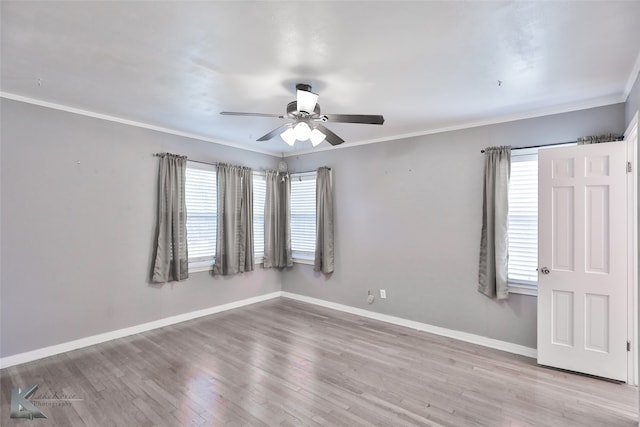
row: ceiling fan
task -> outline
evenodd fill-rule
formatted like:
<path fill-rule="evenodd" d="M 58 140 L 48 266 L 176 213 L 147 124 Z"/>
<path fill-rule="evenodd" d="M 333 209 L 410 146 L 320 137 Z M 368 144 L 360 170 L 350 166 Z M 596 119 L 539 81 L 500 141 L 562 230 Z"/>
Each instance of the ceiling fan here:
<path fill-rule="evenodd" d="M 340 145 L 345 141 L 322 124 L 328 122 L 370 124 L 382 125 L 384 121 L 383 115 L 325 114 L 321 114 L 320 106 L 317 102 L 319 96 L 311 91 L 311 86 L 307 84 L 296 84 L 297 100 L 287 104 L 286 115 L 259 113 L 231 112 L 221 112 L 222 115 L 230 115 L 264 117 L 271 117 L 294 120 L 292 123 L 287 123 L 258 138 L 257 141 L 265 141 L 280 135 L 285 142 L 291 146 L 298 140 L 302 141 L 310 139 L 314 147 L 325 140 L 333 145 Z"/>

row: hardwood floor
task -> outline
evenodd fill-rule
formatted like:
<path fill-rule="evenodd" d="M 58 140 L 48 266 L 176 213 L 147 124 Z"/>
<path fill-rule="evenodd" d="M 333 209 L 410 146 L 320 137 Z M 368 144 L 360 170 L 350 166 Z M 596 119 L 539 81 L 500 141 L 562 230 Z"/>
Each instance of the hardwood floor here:
<path fill-rule="evenodd" d="M 0 371 L 1 426 L 51 426 L 267 426 L 361 426 L 628 426 L 637 425 L 637 390 L 633 387 L 540 367 L 534 360 L 287 299 L 277 299 L 82 349 Z M 11 389 L 37 383 L 40 387 L 30 399 L 48 418 L 30 420 L 8 418 Z M 54 397 L 74 398 L 82 401 L 38 400 Z"/>

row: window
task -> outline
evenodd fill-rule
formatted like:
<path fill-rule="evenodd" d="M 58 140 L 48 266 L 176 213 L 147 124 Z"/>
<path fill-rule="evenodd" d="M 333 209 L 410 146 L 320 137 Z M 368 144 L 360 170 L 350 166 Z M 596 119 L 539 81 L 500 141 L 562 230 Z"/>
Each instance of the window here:
<path fill-rule="evenodd" d="M 189 272 L 210 270 L 214 263 L 215 257 L 217 220 L 216 173 L 215 166 L 188 161 L 185 176 L 185 198 L 187 213 L 187 237 L 189 260 Z M 293 257 L 298 261 L 313 261 L 315 253 L 315 225 L 316 215 L 315 202 L 316 172 L 291 175 L 291 233 Z M 266 184 L 264 172 L 253 172 L 253 208 L 254 255 L 256 263 L 262 263 L 264 255 L 264 210 L 266 195 Z"/>
<path fill-rule="evenodd" d="M 214 261 L 216 245 L 217 212 L 216 183 L 216 171 L 214 166 L 191 162 L 187 162 L 185 177 L 185 198 L 187 213 L 187 236 L 189 263 L 189 272 L 209 270 Z"/>
<path fill-rule="evenodd" d="M 508 216 L 509 238 L 509 254 L 508 277 L 510 292 L 537 295 L 537 284 L 538 220 L 538 153 L 530 154 L 512 155 L 511 174 L 509 193 L 509 212 Z"/>
<path fill-rule="evenodd" d="M 316 233 L 316 172 L 294 174 L 291 175 L 291 233 L 292 255 L 295 261 L 313 261 L 315 255 Z"/>
<path fill-rule="evenodd" d="M 266 185 L 265 174 L 261 172 L 253 172 L 253 221 L 254 243 L 254 251 L 255 263 L 259 263 L 263 262 L 264 254 L 264 213 L 266 194 Z"/>

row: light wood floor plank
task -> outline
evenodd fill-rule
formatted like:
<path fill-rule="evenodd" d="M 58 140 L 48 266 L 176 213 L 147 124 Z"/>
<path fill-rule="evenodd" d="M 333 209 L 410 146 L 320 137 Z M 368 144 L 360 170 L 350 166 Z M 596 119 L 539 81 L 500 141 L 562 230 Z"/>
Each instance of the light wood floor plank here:
<path fill-rule="evenodd" d="M 637 389 L 628 386 L 537 366 L 532 359 L 286 299 L 278 299 L 202 318 L 40 360 L 0 371 L 0 425 L 5 426 L 329 426 L 579 426 L 637 426 Z M 37 395 L 59 392 L 84 399 L 61 406 L 40 406 L 48 420 L 10 420 L 9 403 L 13 387 L 39 384 Z"/>

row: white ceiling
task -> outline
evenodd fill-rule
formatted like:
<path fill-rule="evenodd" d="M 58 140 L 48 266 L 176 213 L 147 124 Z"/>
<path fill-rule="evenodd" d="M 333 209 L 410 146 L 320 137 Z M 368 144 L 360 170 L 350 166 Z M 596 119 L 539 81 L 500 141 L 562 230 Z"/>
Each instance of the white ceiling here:
<path fill-rule="evenodd" d="M 462 2 L 98 2 L 1 2 L 1 64 L 0 87 L 3 97 L 28 98 L 156 126 L 254 150 L 278 153 L 292 151 L 279 137 L 267 142 L 254 141 L 284 122 L 277 118 L 219 116 L 220 111 L 284 113 L 287 102 L 295 100 L 295 83 L 310 83 L 319 95 L 322 113 L 383 114 L 385 125 L 327 124 L 347 145 L 550 112 L 623 102 L 638 69 L 640 46 L 640 1 Z M 310 142 L 297 143 L 295 150 L 309 150 Z"/>

